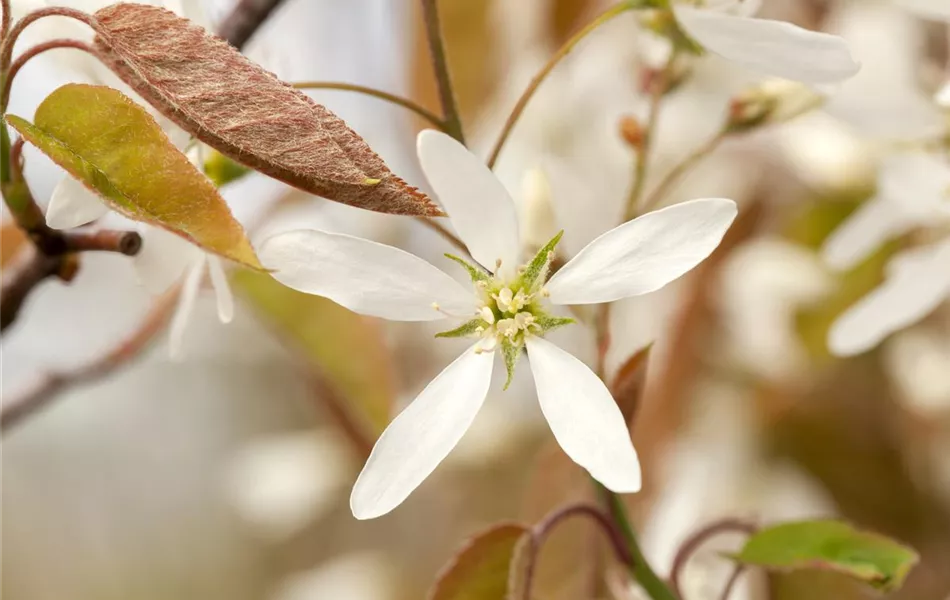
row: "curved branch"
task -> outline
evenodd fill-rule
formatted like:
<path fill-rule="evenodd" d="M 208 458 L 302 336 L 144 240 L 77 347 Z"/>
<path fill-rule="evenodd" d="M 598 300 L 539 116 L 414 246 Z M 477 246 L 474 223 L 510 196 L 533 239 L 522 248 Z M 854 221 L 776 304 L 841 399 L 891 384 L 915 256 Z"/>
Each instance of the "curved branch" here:
<path fill-rule="evenodd" d="M 72 18 L 88 25 L 97 30 L 98 23 L 94 16 L 79 10 L 63 7 L 49 7 L 30 12 L 21 19 L 11 28 L 0 49 L 0 72 L 5 71 L 10 64 L 14 45 L 19 36 L 27 26 L 42 18 L 50 16 L 62 16 Z"/>
<path fill-rule="evenodd" d="M 0 43 L 2 43 L 6 37 L 12 24 L 12 13 L 10 0 L 0 0 Z"/>
<path fill-rule="evenodd" d="M 758 528 L 755 524 L 738 519 L 731 518 L 712 523 L 701 529 L 685 540 L 678 550 L 674 560 L 670 575 L 670 583 L 673 590 L 678 597 L 683 598 L 680 582 L 685 566 L 700 546 L 713 537 L 726 532 L 737 532 L 751 535 L 756 532 Z M 734 581 L 738 576 L 734 574 L 727 586 L 727 592 L 731 591 Z"/>
<path fill-rule="evenodd" d="M 535 526 L 530 533 L 530 537 L 527 564 L 525 568 L 524 591 L 524 600 L 530 600 L 536 564 L 539 552 L 544 541 L 557 525 L 570 518 L 581 516 L 590 518 L 604 533 L 610 542 L 616 555 L 624 564 L 633 565 L 633 558 L 628 549 L 622 534 L 616 528 L 612 520 L 608 516 L 592 505 L 581 503 L 559 509 L 549 515 Z"/>
<path fill-rule="evenodd" d="M 13 80 L 21 68 L 31 59 L 40 54 L 49 50 L 61 48 L 70 48 L 79 49 L 98 57 L 98 54 L 94 48 L 88 44 L 84 42 L 67 38 L 58 38 L 39 44 L 28 49 L 15 60 L 12 63 L 6 77 L 3 82 L 3 86 L 0 90 L 0 106 L 7 106 L 8 104 Z"/>
<path fill-rule="evenodd" d="M 487 163 L 489 168 L 493 168 L 503 148 L 515 125 L 535 93 L 546 78 L 560 62 L 573 50 L 575 46 L 596 29 L 628 10 L 636 8 L 631 2 L 620 2 L 601 14 L 568 40 L 548 61 L 537 74 L 533 77 L 510 113 L 490 154 Z"/>
<path fill-rule="evenodd" d="M 411 100 L 377 89 L 361 85 L 338 82 L 313 81 L 309 82 L 300 82 L 292 84 L 296 89 L 322 89 L 348 91 L 359 93 L 377 98 L 405 108 L 419 115 L 444 132 L 448 131 L 446 123 L 434 113 Z"/>
<path fill-rule="evenodd" d="M 465 143 L 461 120 L 448 68 L 438 11 L 437 0 L 421 0 L 423 18 L 442 110 L 443 116 L 440 120 L 443 124 L 443 130 L 463 144 Z"/>
<path fill-rule="evenodd" d="M 243 48 L 257 31 L 279 6 L 283 0 L 240 0 L 230 13 L 218 26 L 217 34 L 239 50 Z"/>
<path fill-rule="evenodd" d="M 6 432 L 29 416 L 48 406 L 57 394 L 72 386 L 90 383 L 106 376 L 127 364 L 140 355 L 163 327 L 170 316 L 179 294 L 180 286 L 175 286 L 164 294 L 154 305 L 146 317 L 132 334 L 99 358 L 85 365 L 69 371 L 47 373 L 28 391 L 8 402 L 4 401 L 0 415 L 0 431 Z"/>

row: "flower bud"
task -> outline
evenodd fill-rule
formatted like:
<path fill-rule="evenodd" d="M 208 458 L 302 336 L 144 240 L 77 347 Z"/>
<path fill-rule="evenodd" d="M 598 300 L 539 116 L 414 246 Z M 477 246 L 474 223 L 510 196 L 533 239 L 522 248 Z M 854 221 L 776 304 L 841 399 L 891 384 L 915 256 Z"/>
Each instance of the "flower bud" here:
<path fill-rule="evenodd" d="M 522 181 L 523 212 L 522 227 L 522 237 L 525 245 L 531 252 L 535 252 L 549 241 L 557 231 L 557 226 L 551 198 L 551 189 L 550 182 L 542 169 L 534 168 L 527 172 Z"/>
<path fill-rule="evenodd" d="M 745 131 L 766 124 L 785 122 L 820 106 L 825 98 L 804 84 L 785 80 L 773 79 L 764 82 L 758 86 L 747 90 L 734 97 L 730 104 L 727 126 L 727 130 L 731 132 Z"/>
<path fill-rule="evenodd" d="M 645 133 L 639 120 L 634 115 L 626 115 L 620 118 L 619 127 L 620 135 L 625 142 L 635 150 L 639 152 L 643 146 Z"/>

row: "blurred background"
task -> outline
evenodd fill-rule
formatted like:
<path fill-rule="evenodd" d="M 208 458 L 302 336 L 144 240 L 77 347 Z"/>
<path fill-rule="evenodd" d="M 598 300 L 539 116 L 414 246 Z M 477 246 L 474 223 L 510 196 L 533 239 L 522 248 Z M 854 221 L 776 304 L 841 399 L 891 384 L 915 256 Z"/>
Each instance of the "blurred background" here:
<path fill-rule="evenodd" d="M 361 523 L 350 517 L 347 495 L 373 441 L 391 417 L 458 353 L 465 341 L 434 340 L 426 324 L 394 324 L 358 317 L 326 300 L 300 295 L 264 277 L 242 272 L 231 275 L 239 305 L 233 324 L 217 323 L 212 294 L 204 294 L 185 337 L 186 360 L 170 361 L 164 332 L 139 358 L 100 381 L 70 388 L 46 409 L 4 435 L 2 446 L 2 596 L 9 600 L 211 600 L 417 600 L 464 540 L 498 520 L 534 522 L 559 505 L 591 495 L 585 473 L 562 454 L 540 416 L 528 370 L 521 368 L 507 393 L 495 385 L 480 416 L 457 450 L 402 506 L 383 518 Z M 946 306 L 859 357 L 835 359 L 826 348 L 827 329 L 842 311 L 880 283 L 888 260 L 907 240 L 892 240 L 847 273 L 824 266 L 818 251 L 827 235 L 874 192 L 878 164 L 891 145 L 943 134 L 944 116 L 932 97 L 942 83 L 948 57 L 947 24 L 921 19 L 889 0 L 765 0 L 761 15 L 843 35 L 864 69 L 820 109 L 790 122 L 730 138 L 673 190 L 666 202 L 721 196 L 737 200 L 741 214 L 720 249 L 704 265 L 662 291 L 613 306 L 609 372 L 654 341 L 632 432 L 646 478 L 643 493 L 626 497 L 650 560 L 665 575 L 680 544 L 692 531 L 717 518 L 736 516 L 764 522 L 831 514 L 910 543 L 924 558 L 896 598 L 944 600 L 950 593 L 950 314 Z M 537 201 L 538 187 L 526 174 L 542 168 L 549 179 L 554 222 L 529 218 L 533 236 L 564 226 L 567 255 L 617 223 L 631 183 L 634 153 L 621 134 L 621 121 L 645 116 L 644 74 L 656 65 L 664 45 L 627 13 L 590 36 L 546 81 L 519 122 L 496 168 L 518 203 Z M 287 0 L 251 41 L 246 53 L 287 81 L 332 80 L 369 85 L 438 106 L 418 5 L 411 0 Z M 473 151 L 485 156 L 524 86 L 561 44 L 611 2 L 598 0 L 441 0 L 449 62 Z M 102 354 L 139 326 L 152 304 L 125 257 L 88 253 L 72 285 L 49 280 L 30 299 L 16 325 L 2 339 L 2 393 L 7 402 L 45 374 L 84 363 Z M 366 213 L 304 194 L 251 174 L 225 187 L 224 194 L 256 242 L 272 230 L 311 227 L 352 233 L 400 246 L 444 266 L 445 241 L 410 219 Z M 723 126 L 733 98 L 763 78 L 711 56 L 693 59 L 682 83 L 664 102 L 649 183 L 653 183 Z M 568 523 L 552 537 L 541 558 L 537 595 L 543 599 L 636 598 L 636 592 L 593 577 L 605 554 L 586 523 Z M 400 108 L 349 92 L 313 91 L 310 95 L 345 119 L 402 177 L 425 189 L 415 158 L 414 137 L 424 124 Z M 744 577 L 734 598 L 861 599 L 872 593 L 832 573 Z M 43 97 L 64 82 L 97 78 L 66 49 L 33 60 L 16 81 L 10 113 L 28 116 Z M 686 599 L 717 598 L 731 567 L 717 552 L 737 547 L 728 536 L 702 552 L 686 571 Z M 62 174 L 28 147 L 27 179 L 43 203 Z M 591 364 L 597 355 L 591 327 L 570 327 L 555 340 Z M 211 25 L 228 13 L 230 2 L 214 0 L 203 8 Z M 51 32 L 37 25 L 34 41 Z"/>

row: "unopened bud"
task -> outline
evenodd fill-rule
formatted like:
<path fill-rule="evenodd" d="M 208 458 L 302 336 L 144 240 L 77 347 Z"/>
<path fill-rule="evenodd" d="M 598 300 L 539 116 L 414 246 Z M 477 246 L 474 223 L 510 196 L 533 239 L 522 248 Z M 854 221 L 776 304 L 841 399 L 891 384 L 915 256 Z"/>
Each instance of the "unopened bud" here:
<path fill-rule="evenodd" d="M 539 168 L 535 168 L 526 172 L 522 182 L 523 209 L 522 230 L 522 238 L 529 251 L 533 254 L 553 237 L 557 230 L 556 218 L 553 210 L 551 186 L 546 174 Z"/>
<path fill-rule="evenodd" d="M 778 79 L 765 81 L 760 85 L 742 92 L 730 102 L 727 130 L 731 132 L 744 131 L 766 124 L 785 122 L 820 106 L 825 98 L 804 84 Z"/>
<path fill-rule="evenodd" d="M 644 130 L 639 120 L 635 117 L 631 115 L 626 115 L 620 118 L 619 128 L 620 134 L 622 138 L 630 147 L 639 152 L 643 146 L 645 134 Z"/>

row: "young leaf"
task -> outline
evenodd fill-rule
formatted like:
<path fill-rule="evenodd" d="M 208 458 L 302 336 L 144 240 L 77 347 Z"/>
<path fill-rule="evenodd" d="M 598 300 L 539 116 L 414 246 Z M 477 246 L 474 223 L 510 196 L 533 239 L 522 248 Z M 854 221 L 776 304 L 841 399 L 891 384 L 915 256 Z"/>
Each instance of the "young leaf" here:
<path fill-rule="evenodd" d="M 810 568 L 829 570 L 846 574 L 881 590 L 893 590 L 900 587 L 909 571 L 917 562 L 919 557 L 915 551 L 889 538 L 878 534 L 857 530 L 844 522 L 829 520 L 817 520 L 782 524 L 761 530 L 750 538 L 742 549 L 734 558 L 740 562 L 776 570 L 789 570 Z"/>
<path fill-rule="evenodd" d="M 6 120 L 24 137 L 91 190 L 99 194 L 110 207 L 132 219 L 163 227 L 214 253 L 256 269 L 262 268 L 242 226 L 233 217 L 227 205 L 214 186 L 171 142 L 151 116 L 140 106 L 118 91 L 107 87 L 68 83 L 50 94 L 37 108 L 33 124 L 10 114 Z"/>
<path fill-rule="evenodd" d="M 652 343 L 634 353 L 625 361 L 616 374 L 610 387 L 611 392 L 621 411 L 627 424 L 631 425 L 645 388 L 647 370 Z"/>
<path fill-rule="evenodd" d="M 346 204 L 385 213 L 436 217 L 442 213 L 426 196 L 394 175 L 376 153 L 336 115 L 252 62 L 228 44 L 168 10 L 144 4 L 116 4 L 96 11 L 96 47 L 112 70 L 159 111 L 194 136 L 224 154 L 256 170 L 311 193 Z"/>
<path fill-rule="evenodd" d="M 528 529 L 515 523 L 495 526 L 469 540 L 465 545 L 442 570 L 429 593 L 428 600 L 498 600 L 506 598 L 509 582 L 510 568 L 519 542 L 528 536 Z"/>

